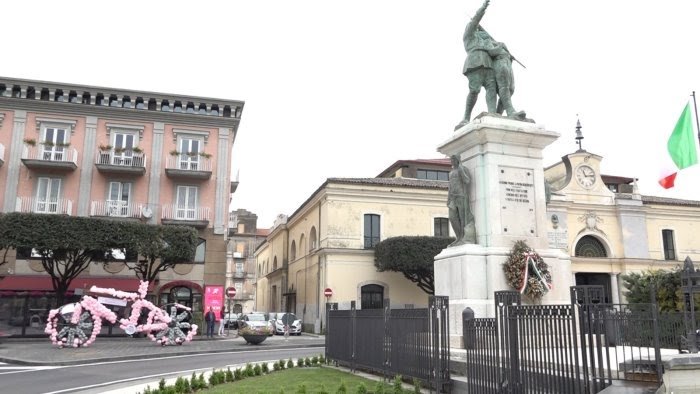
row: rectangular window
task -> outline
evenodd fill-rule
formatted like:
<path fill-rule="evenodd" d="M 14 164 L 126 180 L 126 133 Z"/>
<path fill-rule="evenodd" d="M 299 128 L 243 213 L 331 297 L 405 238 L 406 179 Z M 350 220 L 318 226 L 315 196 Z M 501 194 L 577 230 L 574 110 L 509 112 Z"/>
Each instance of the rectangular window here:
<path fill-rule="evenodd" d="M 202 150 L 201 149 L 202 142 L 198 139 L 188 138 L 181 138 L 179 142 L 180 159 L 179 162 L 179 169 L 186 170 L 199 170 L 199 154 Z"/>
<path fill-rule="evenodd" d="M 369 249 L 373 248 L 380 240 L 380 216 L 375 214 L 364 214 L 364 248 Z"/>
<path fill-rule="evenodd" d="M 435 180 L 448 181 L 449 171 L 432 170 L 418 169 L 416 174 L 416 178 L 419 179 Z"/>
<path fill-rule="evenodd" d="M 44 138 L 42 142 L 43 146 L 43 160 L 56 161 L 63 161 L 64 157 L 65 144 L 67 143 L 67 134 L 65 129 L 51 127 L 47 127 L 44 131 Z"/>
<path fill-rule="evenodd" d="M 113 164 L 118 165 L 131 165 L 133 160 L 133 148 L 136 147 L 136 137 L 133 133 L 115 132 L 113 142 L 114 155 L 112 156 Z"/>
<path fill-rule="evenodd" d="M 244 271 L 243 270 L 243 263 L 236 263 L 235 267 L 235 271 L 238 276 L 243 275 Z"/>
<path fill-rule="evenodd" d="M 662 232 L 662 236 L 664 255 L 665 260 L 676 260 L 675 246 L 674 243 L 674 235 L 673 230 L 665 229 Z"/>
<path fill-rule="evenodd" d="M 122 182 L 110 182 L 109 189 L 108 199 L 106 203 L 107 215 L 121 217 L 127 217 L 131 215 L 129 203 L 130 203 L 130 196 L 132 187 L 132 183 Z"/>
<path fill-rule="evenodd" d="M 196 246 L 195 254 L 193 262 L 196 263 L 205 263 L 206 247 L 206 240 L 199 238 L 197 248 Z"/>
<path fill-rule="evenodd" d="M 61 178 L 38 177 L 37 192 L 35 204 L 33 211 L 39 213 L 57 213 L 59 208 L 59 198 L 61 186 Z"/>
<path fill-rule="evenodd" d="M 434 218 L 434 236 L 441 237 L 449 237 L 449 219 L 447 218 Z"/>
<path fill-rule="evenodd" d="M 176 218 L 184 220 L 193 220 L 197 219 L 196 211 L 197 205 L 197 200 L 198 188 L 195 186 L 177 186 L 176 207 Z"/>

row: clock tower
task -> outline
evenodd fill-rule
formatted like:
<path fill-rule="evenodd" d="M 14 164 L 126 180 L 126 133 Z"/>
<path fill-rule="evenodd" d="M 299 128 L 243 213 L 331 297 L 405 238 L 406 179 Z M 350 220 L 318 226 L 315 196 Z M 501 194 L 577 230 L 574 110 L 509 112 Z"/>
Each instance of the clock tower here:
<path fill-rule="evenodd" d="M 614 193 L 610 191 L 603 181 L 600 171 L 601 156 L 582 150 L 576 152 L 562 157 L 562 161 L 552 166 L 545 169 L 545 178 L 548 183 L 553 194 L 562 197 L 566 200 L 574 200 L 583 202 L 598 203 L 610 203 L 614 198 Z"/>

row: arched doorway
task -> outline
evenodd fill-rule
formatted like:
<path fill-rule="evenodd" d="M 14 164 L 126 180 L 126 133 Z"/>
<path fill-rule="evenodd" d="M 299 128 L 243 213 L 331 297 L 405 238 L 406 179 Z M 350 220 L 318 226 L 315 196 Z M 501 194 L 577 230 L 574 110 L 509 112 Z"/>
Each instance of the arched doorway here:
<path fill-rule="evenodd" d="M 383 308 L 384 291 L 384 287 L 374 284 L 369 284 L 361 287 L 361 309 L 379 309 Z"/>
<path fill-rule="evenodd" d="M 575 256 L 588 259 L 607 258 L 608 254 L 604 244 L 597 238 L 591 235 L 586 235 L 577 242 L 575 249 Z M 591 272 L 579 272 L 575 274 L 576 286 L 593 285 L 603 286 L 605 293 L 604 303 L 608 303 L 612 301 L 611 286 L 611 278 L 609 273 Z"/>
<path fill-rule="evenodd" d="M 193 312 L 202 312 L 202 288 L 197 283 L 186 281 L 174 281 L 165 284 L 161 287 L 159 297 L 158 296 L 159 305 L 163 305 L 171 303 L 178 303 L 191 308 Z"/>

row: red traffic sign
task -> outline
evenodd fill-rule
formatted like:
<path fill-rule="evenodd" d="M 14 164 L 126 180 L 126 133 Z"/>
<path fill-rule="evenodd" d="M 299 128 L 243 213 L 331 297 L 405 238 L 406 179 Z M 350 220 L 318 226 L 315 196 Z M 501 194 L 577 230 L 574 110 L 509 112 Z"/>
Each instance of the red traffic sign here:
<path fill-rule="evenodd" d="M 226 289 L 226 293 L 227 297 L 231 298 L 235 297 L 236 293 L 236 289 L 233 287 L 229 287 Z"/>
<path fill-rule="evenodd" d="M 324 295 L 327 297 L 331 297 L 333 294 L 333 292 L 331 288 L 325 288 L 324 291 Z"/>

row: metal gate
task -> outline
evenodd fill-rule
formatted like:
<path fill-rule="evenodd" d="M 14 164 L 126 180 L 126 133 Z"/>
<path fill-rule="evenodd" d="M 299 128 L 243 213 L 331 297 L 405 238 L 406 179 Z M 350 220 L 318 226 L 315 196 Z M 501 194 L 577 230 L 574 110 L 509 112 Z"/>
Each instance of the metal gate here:
<path fill-rule="evenodd" d="M 603 303 L 603 286 L 573 286 L 571 290 L 571 305 L 521 305 L 520 293 L 512 291 L 495 292 L 495 318 L 470 319 L 464 322 L 467 376 L 471 393 L 597 393 L 612 384 L 612 380 L 642 380 L 661 383 L 661 373 L 658 330 L 658 311 L 655 304 L 616 305 Z"/>
<path fill-rule="evenodd" d="M 327 304 L 326 358 L 354 370 L 359 369 L 370 371 L 389 377 L 397 375 L 419 379 L 423 384 L 440 392 L 449 390 L 450 377 L 449 368 L 449 355 L 448 298 L 440 296 L 430 296 L 428 308 L 410 309 L 391 309 L 389 300 L 385 300 L 383 309 L 357 310 L 353 301 L 350 310 L 338 310 L 338 304 L 334 303 Z"/>

